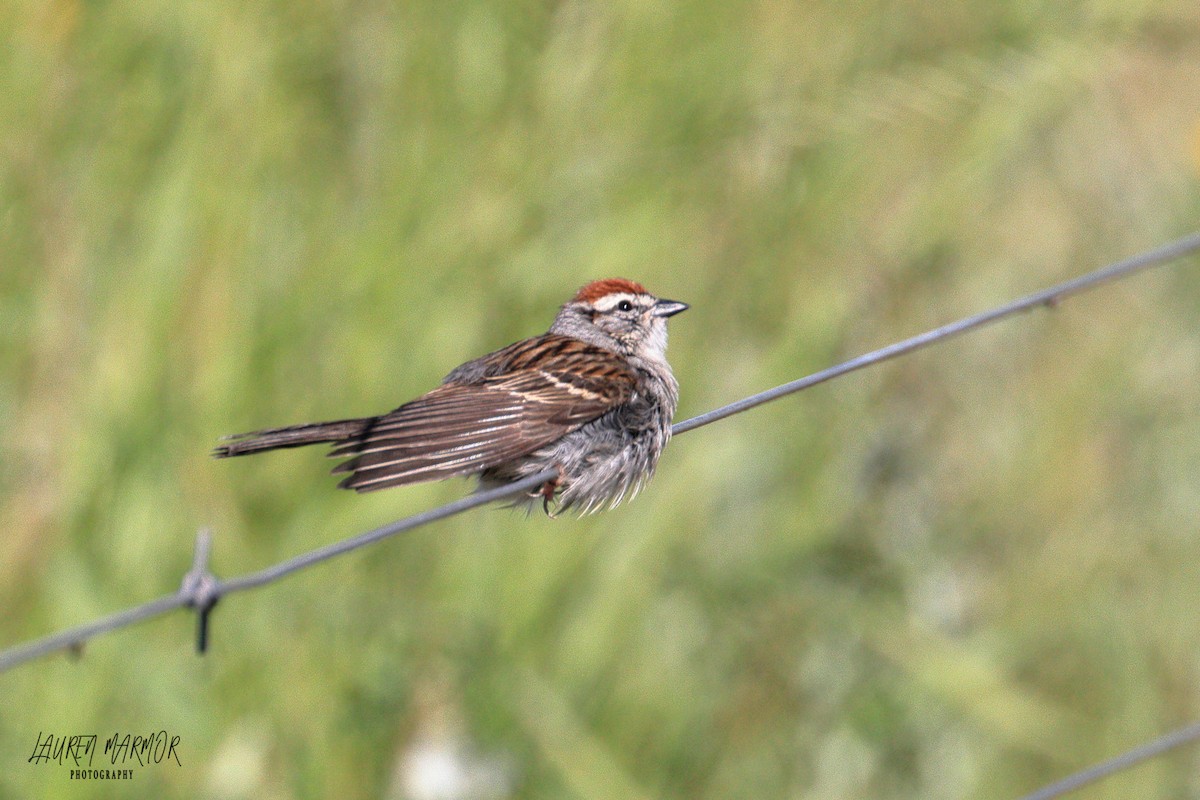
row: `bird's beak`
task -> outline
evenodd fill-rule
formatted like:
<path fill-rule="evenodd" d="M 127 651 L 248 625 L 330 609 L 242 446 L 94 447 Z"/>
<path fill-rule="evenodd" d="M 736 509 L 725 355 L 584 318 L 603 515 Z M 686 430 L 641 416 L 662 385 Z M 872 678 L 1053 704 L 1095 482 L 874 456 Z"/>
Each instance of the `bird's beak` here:
<path fill-rule="evenodd" d="M 659 299 L 654 305 L 651 312 L 653 316 L 665 318 L 672 316 L 688 309 L 688 304 L 682 302 L 663 299 Z"/>

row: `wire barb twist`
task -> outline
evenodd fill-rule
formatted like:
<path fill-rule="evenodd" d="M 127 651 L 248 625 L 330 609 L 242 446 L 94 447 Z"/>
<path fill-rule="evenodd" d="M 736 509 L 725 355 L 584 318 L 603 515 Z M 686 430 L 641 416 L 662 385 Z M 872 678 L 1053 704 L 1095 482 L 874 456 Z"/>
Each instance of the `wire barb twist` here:
<path fill-rule="evenodd" d="M 201 528 L 197 533 L 192 569 L 184 577 L 179 591 L 187 606 L 197 613 L 197 654 L 204 654 L 207 650 L 209 629 L 208 625 L 210 613 L 222 595 L 220 582 L 208 568 L 212 538 L 211 529 Z"/>

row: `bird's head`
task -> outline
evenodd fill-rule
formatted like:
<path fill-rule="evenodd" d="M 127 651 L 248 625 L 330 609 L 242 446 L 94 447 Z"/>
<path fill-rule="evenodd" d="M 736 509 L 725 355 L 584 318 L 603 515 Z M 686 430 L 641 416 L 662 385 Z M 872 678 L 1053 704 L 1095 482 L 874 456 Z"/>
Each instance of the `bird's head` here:
<path fill-rule="evenodd" d="M 647 358 L 664 359 L 667 342 L 666 319 L 689 308 L 685 303 L 657 298 L 638 283 L 620 278 L 592 281 L 581 288 L 572 299 L 561 308 L 551 328 L 551 332 L 570 336 L 619 353 Z"/>

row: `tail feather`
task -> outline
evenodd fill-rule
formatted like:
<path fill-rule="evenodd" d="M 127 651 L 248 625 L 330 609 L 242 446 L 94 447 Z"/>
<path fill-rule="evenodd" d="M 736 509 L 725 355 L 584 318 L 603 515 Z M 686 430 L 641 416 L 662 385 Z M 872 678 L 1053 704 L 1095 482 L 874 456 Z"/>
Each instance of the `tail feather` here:
<path fill-rule="evenodd" d="M 238 456 L 279 449 L 323 443 L 343 442 L 359 435 L 370 425 L 374 418 L 359 418 L 317 423 L 303 424 L 255 431 L 222 437 L 227 443 L 216 447 L 212 455 L 219 458 Z"/>

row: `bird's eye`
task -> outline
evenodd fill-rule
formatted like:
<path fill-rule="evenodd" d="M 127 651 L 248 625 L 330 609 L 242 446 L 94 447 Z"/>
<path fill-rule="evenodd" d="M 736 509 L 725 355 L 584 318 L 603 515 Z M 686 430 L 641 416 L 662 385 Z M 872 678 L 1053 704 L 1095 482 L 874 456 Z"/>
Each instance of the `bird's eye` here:
<path fill-rule="evenodd" d="M 632 311 L 634 306 L 629 300 L 623 300 L 618 303 L 617 308 L 619 311 L 626 312 Z"/>

